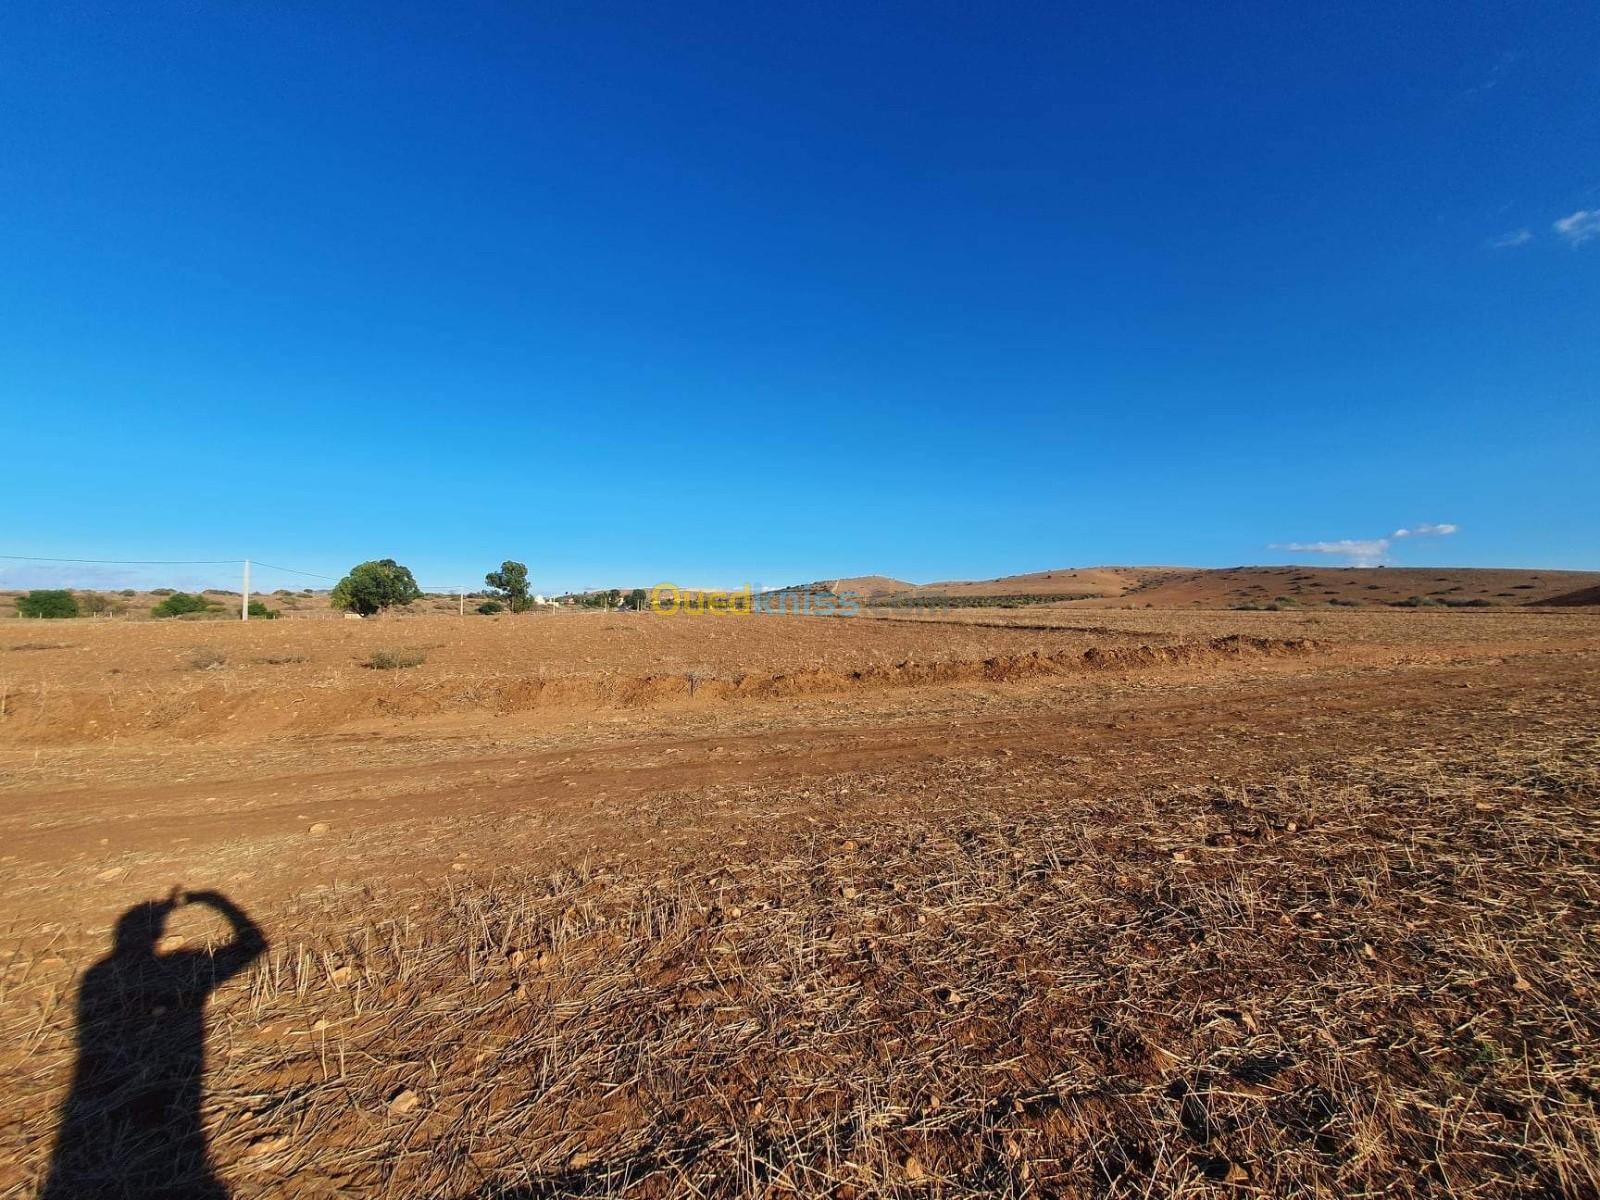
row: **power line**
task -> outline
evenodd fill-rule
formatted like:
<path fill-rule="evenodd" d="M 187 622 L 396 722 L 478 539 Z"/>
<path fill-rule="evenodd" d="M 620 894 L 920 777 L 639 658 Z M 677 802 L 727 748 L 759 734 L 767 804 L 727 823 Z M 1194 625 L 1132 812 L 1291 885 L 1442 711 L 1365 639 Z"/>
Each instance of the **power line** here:
<path fill-rule="evenodd" d="M 263 562 L 259 560 L 251 560 L 254 566 L 265 568 L 312 578 L 327 580 L 336 578 L 322 574 L 309 572 L 298 569 L 279 566 Z"/>
<path fill-rule="evenodd" d="M 101 565 L 238 565 L 248 560 L 242 559 L 212 560 L 113 560 L 0 554 L 0 560 Z M 336 577 L 263 562 L 259 560 L 249 560 L 255 566 L 317 579 L 331 580 Z"/>
<path fill-rule="evenodd" d="M 256 560 L 237 559 L 215 560 L 115 560 L 0 554 L 0 560 L 9 561 L 109 565 L 240 565 L 248 561 L 253 566 L 320 580 L 334 581 L 336 577 Z M 423 591 L 440 592 L 452 590 L 469 591 L 477 585 L 457 584 L 444 585 L 418 585 Z"/>
<path fill-rule="evenodd" d="M 11 555 L 0 554 L 0 559 L 12 561 L 39 562 L 50 562 L 103 565 L 235 565 L 243 562 L 243 559 L 233 560 L 110 560 Z"/>

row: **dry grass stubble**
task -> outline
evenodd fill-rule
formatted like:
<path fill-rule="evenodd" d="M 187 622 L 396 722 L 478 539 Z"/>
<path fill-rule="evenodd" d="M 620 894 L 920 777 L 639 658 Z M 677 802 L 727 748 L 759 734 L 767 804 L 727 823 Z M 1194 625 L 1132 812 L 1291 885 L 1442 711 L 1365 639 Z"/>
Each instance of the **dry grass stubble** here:
<path fill-rule="evenodd" d="M 993 763 L 951 762 L 915 777 L 949 796 L 949 817 L 886 815 L 788 844 L 671 863 L 576 862 L 550 873 L 468 873 L 401 913 L 332 906 L 314 936 L 280 945 L 215 1011 L 208 1102 L 215 1159 L 239 1195 L 530 1196 L 555 1195 L 1314 1195 L 1592 1196 L 1600 1192 L 1600 1028 L 1596 1027 L 1597 737 L 1577 725 L 1512 753 L 1481 742 L 1419 748 L 1410 760 L 1341 767 L 1255 791 L 1203 785 L 1061 807 L 1046 767 L 1003 785 L 1029 800 L 1007 816 L 983 802 L 1000 780 Z M 7 985 L 5 1040 L 25 1046 L 22 1063 L 64 1060 L 70 1026 L 22 981 Z M 4 1129 L 3 1156 L 42 1169 L 56 1079 L 38 1068 L 13 1084 L 34 1097 Z M 890 795 L 908 781 L 891 772 L 863 784 Z"/>

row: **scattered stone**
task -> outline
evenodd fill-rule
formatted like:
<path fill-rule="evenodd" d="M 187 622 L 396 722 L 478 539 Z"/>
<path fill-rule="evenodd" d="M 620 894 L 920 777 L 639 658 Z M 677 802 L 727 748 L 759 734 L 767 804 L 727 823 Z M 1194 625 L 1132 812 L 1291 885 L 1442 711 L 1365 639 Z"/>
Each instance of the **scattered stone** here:
<path fill-rule="evenodd" d="M 97 881 L 108 882 L 116 880 L 126 874 L 126 867 L 113 867 L 100 871 L 95 877 Z"/>
<path fill-rule="evenodd" d="M 420 1097 L 414 1090 L 407 1088 L 402 1088 L 389 1097 L 388 1106 L 390 1111 L 398 1115 L 406 1115 L 413 1112 L 419 1108 L 421 1103 Z"/>
<path fill-rule="evenodd" d="M 324 822 L 316 822 L 309 827 L 308 832 L 313 835 L 320 835 L 329 832 L 330 827 L 328 823 Z"/>

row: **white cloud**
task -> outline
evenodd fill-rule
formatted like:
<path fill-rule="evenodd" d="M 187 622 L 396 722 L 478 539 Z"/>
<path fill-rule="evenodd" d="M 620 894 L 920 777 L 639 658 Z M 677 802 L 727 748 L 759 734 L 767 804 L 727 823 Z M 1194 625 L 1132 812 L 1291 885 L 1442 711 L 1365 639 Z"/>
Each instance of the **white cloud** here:
<path fill-rule="evenodd" d="M 1556 232 L 1574 246 L 1578 245 L 1600 236 L 1600 210 L 1578 210 L 1568 216 L 1555 221 L 1552 226 Z"/>
<path fill-rule="evenodd" d="M 1524 245 L 1532 241 L 1535 237 L 1530 230 L 1523 228 L 1500 235 L 1489 242 L 1490 247 L 1496 249 L 1512 248 Z"/>
<path fill-rule="evenodd" d="M 1301 542 L 1276 544 L 1271 548 L 1300 553 L 1310 553 L 1343 556 L 1349 560 L 1349 565 L 1366 567 L 1379 565 L 1383 560 L 1390 545 L 1389 538 L 1371 539 L 1343 539 L 1331 541 Z"/>
<path fill-rule="evenodd" d="M 1396 539 L 1421 536 L 1445 536 L 1454 534 L 1459 531 L 1459 526 L 1449 523 L 1439 523 L 1435 524 L 1425 523 L 1409 529 L 1405 528 L 1395 530 L 1391 537 Z"/>
<path fill-rule="evenodd" d="M 1425 523 L 1413 527 L 1397 529 L 1388 537 L 1357 539 L 1350 538 L 1334 540 L 1274 544 L 1269 548 L 1294 552 L 1338 556 L 1347 560 L 1346 565 L 1361 567 L 1375 567 L 1385 562 L 1394 540 L 1433 536 L 1447 536 L 1458 532 L 1459 526 L 1451 523 Z"/>

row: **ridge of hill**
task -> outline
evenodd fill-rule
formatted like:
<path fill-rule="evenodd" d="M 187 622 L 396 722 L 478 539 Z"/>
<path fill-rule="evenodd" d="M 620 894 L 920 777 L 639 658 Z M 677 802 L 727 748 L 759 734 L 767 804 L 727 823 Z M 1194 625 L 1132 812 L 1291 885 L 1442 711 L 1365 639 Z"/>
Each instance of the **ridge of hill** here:
<path fill-rule="evenodd" d="M 1063 568 L 981 580 L 948 580 L 916 585 L 881 576 L 859 577 L 809 585 L 839 592 L 849 590 L 886 606 L 946 603 L 981 605 L 986 601 L 1083 607 L 1224 608 L 1322 604 L 1339 606 L 1388 605 L 1463 607 L 1562 605 L 1600 605 L 1600 572 L 1504 568 L 1414 567 L 1335 567 L 1286 565 L 1209 568 L 1107 566 Z"/>

